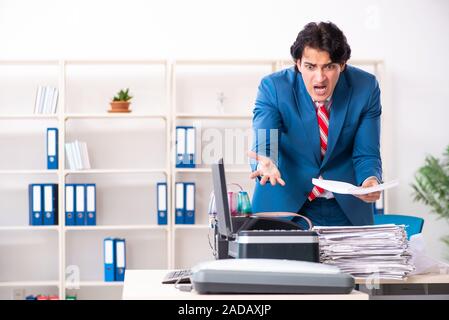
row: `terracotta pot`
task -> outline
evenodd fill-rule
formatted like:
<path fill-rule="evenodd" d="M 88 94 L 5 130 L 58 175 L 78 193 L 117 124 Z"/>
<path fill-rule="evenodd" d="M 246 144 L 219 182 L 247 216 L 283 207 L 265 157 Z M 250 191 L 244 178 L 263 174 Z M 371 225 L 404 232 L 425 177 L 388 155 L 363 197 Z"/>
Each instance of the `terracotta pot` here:
<path fill-rule="evenodd" d="M 130 102 L 122 101 L 112 101 L 111 103 L 110 101 L 111 109 L 110 108 L 109 112 L 130 112 L 129 108 Z"/>

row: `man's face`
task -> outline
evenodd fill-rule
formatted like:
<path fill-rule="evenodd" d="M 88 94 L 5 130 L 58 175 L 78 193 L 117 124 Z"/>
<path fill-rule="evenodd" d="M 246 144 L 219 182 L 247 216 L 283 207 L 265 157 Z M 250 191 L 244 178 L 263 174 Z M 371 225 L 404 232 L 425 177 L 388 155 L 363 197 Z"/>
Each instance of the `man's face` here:
<path fill-rule="evenodd" d="M 297 64 L 298 70 L 301 72 L 307 91 L 314 101 L 322 102 L 332 95 L 339 78 L 340 73 L 344 70 L 345 64 L 332 63 L 328 52 L 315 49 L 309 47 L 305 47 L 301 59 L 298 59 Z"/>

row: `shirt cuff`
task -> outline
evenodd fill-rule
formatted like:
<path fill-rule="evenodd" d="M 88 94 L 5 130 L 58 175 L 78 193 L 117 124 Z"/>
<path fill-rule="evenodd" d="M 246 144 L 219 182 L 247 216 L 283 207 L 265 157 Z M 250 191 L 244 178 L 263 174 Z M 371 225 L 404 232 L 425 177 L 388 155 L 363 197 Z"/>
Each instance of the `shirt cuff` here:
<path fill-rule="evenodd" d="M 379 185 L 380 183 L 380 182 L 376 176 L 371 176 L 367 178 L 362 182 L 362 185 L 368 180 L 372 178 L 375 178 Z"/>

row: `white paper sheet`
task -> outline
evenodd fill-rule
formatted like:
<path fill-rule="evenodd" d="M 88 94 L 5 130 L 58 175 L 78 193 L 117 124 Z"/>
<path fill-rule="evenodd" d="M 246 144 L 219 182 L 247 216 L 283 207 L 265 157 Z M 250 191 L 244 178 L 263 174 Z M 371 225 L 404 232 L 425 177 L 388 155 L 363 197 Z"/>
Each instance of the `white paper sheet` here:
<path fill-rule="evenodd" d="M 342 194 L 361 195 L 384 190 L 395 187 L 399 184 L 399 180 L 394 180 L 377 185 L 370 187 L 364 188 L 353 185 L 349 183 L 338 181 L 332 180 L 316 179 L 312 179 L 312 183 L 317 186 L 334 193 Z"/>

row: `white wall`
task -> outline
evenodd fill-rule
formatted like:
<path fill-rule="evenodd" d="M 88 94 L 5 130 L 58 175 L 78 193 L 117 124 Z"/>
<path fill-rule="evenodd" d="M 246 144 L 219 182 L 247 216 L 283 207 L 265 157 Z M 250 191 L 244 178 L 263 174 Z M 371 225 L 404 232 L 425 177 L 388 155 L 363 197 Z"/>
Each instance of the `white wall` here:
<path fill-rule="evenodd" d="M 388 171 L 390 178 L 400 178 L 401 186 L 391 192 L 390 203 L 393 212 L 419 215 L 426 219 L 424 232 L 431 255 L 438 258 L 448 257 L 447 249 L 438 239 L 449 233 L 449 224 L 430 213 L 427 207 L 412 202 L 410 185 L 416 170 L 422 164 L 426 154 L 440 155 L 449 142 L 449 131 L 447 127 L 449 92 L 449 65 L 446 60 L 449 55 L 449 1 L 441 0 L 358 1 L 354 0 L 329 1 L 325 0 L 306 1 L 290 0 L 235 0 L 219 1 L 193 0 L 187 1 L 177 0 L 155 1 L 133 0 L 124 1 L 114 0 L 103 1 L 85 0 L 58 1 L 54 0 L 29 1 L 19 0 L 0 0 L 0 59 L 96 58 L 101 59 L 164 58 L 255 58 L 289 58 L 289 48 L 301 28 L 309 21 L 330 20 L 336 23 L 345 33 L 352 48 L 354 59 L 384 59 L 386 67 L 385 90 L 388 94 L 383 97 L 384 106 L 390 108 L 395 121 L 390 124 L 393 156 Z"/>

